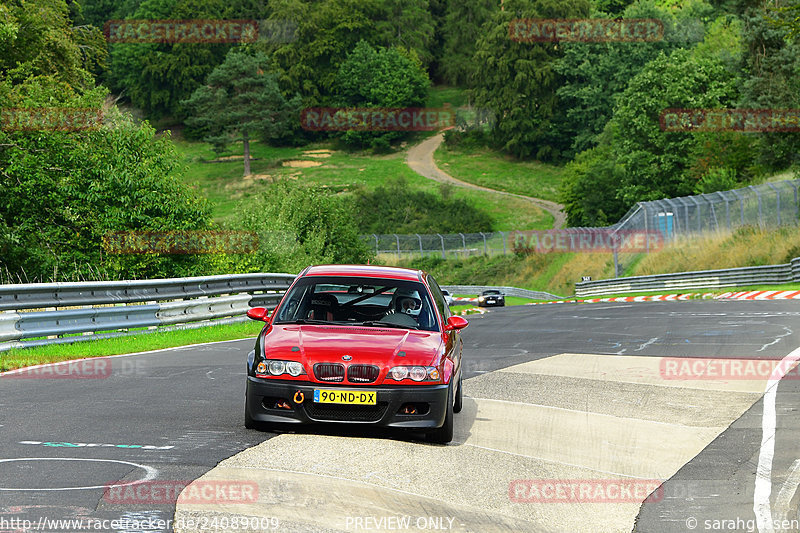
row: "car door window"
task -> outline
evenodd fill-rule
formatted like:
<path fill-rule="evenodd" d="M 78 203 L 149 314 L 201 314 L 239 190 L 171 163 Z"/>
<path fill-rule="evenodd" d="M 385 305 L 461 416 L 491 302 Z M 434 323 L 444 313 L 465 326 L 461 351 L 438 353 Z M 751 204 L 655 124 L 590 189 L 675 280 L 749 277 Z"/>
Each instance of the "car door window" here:
<path fill-rule="evenodd" d="M 435 304 L 439 310 L 441 316 L 444 323 L 451 315 L 449 307 L 446 302 L 441 290 L 436 281 L 429 275 L 427 279 L 434 299 Z"/>

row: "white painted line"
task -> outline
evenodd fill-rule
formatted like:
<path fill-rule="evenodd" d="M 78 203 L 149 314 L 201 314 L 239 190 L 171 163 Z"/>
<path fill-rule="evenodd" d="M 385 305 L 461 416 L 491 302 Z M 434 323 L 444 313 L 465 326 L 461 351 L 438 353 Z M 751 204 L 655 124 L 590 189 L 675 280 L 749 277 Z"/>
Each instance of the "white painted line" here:
<path fill-rule="evenodd" d="M 784 357 L 774 370 L 767 383 L 763 400 L 762 429 L 762 437 L 755 482 L 753 508 L 756 517 L 759 533 L 774 533 L 770 498 L 772 487 L 772 463 L 774 455 L 776 424 L 776 395 L 779 382 L 791 367 L 789 363 L 796 363 L 800 358 L 800 348 L 797 348 Z"/>
<path fill-rule="evenodd" d="M 775 501 L 775 516 L 776 522 L 780 523 L 789 518 L 789 514 L 792 506 L 792 500 L 796 493 L 800 484 L 800 459 L 794 461 Z M 793 515 L 792 519 L 798 518 Z"/>
<path fill-rule="evenodd" d="M 34 461 L 73 461 L 96 462 L 108 462 L 128 465 L 136 468 L 143 469 L 146 473 L 145 477 L 139 480 L 130 482 L 110 484 L 94 486 L 55 488 L 10 488 L 0 487 L 0 491 L 9 491 L 13 492 L 22 491 L 28 492 L 37 491 L 63 491 L 80 490 L 103 489 L 111 487 L 119 487 L 139 484 L 150 481 L 157 478 L 159 471 L 152 467 L 131 462 L 118 460 L 98 459 L 68 458 L 35 458 L 0 459 L 0 463 L 11 462 Z"/>
<path fill-rule="evenodd" d="M 780 342 L 781 339 L 792 334 L 792 330 L 786 326 L 782 326 L 786 333 L 779 335 L 771 342 L 765 344 L 757 351 L 763 351 L 768 347 Z"/>

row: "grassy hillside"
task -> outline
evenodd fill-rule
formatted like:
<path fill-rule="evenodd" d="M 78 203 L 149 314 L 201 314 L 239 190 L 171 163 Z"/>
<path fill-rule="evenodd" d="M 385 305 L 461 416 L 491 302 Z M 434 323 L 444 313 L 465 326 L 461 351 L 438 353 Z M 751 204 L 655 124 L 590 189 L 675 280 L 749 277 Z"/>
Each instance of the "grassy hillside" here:
<path fill-rule="evenodd" d="M 547 291 L 564 297 L 574 294 L 574 284 L 584 276 L 591 276 L 595 279 L 606 279 L 614 276 L 613 259 L 611 253 L 592 253 L 588 254 L 544 254 L 525 256 L 513 256 L 475 257 L 460 261 L 431 258 L 405 261 L 398 264 L 430 270 L 442 284 L 472 284 L 505 285 Z M 795 227 L 769 230 L 747 227 L 728 234 L 714 234 L 691 240 L 676 240 L 661 251 L 649 254 L 620 254 L 623 276 L 642 275 L 787 263 L 791 258 L 800 257 L 800 234 Z"/>
<path fill-rule="evenodd" d="M 213 207 L 213 218 L 219 222 L 235 221 L 238 203 L 256 195 L 269 194 L 271 184 L 280 180 L 292 180 L 302 184 L 312 184 L 327 187 L 338 193 L 349 194 L 360 186 L 372 190 L 394 178 L 404 178 L 409 187 L 441 195 L 440 185 L 416 174 L 406 165 L 404 152 L 378 156 L 336 150 L 330 145 L 320 145 L 301 148 L 274 148 L 258 142 L 251 144 L 251 152 L 254 159 L 251 164 L 253 175 L 242 178 L 241 144 L 232 145 L 229 151 L 218 158 L 208 144 L 177 140 L 176 144 L 187 165 L 186 181 L 209 199 Z M 465 199 L 491 216 L 495 230 L 526 229 L 544 229 L 552 227 L 552 216 L 522 200 L 510 199 L 502 195 L 469 190 L 455 187 L 450 192 L 455 197 Z"/>
<path fill-rule="evenodd" d="M 443 144 L 434 155 L 438 167 L 454 177 L 463 181 L 503 191 L 554 201 L 558 201 L 558 191 L 562 180 L 563 168 L 534 161 L 521 161 L 485 148 L 451 148 Z"/>

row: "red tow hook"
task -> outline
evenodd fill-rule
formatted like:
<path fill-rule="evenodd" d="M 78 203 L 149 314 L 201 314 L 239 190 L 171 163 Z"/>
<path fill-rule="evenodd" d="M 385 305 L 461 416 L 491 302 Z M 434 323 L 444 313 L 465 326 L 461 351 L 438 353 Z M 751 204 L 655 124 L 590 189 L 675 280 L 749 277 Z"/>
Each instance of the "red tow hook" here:
<path fill-rule="evenodd" d="M 296 404 L 302 404 L 304 400 L 304 396 L 303 392 L 298 390 L 295 394 L 293 398 L 293 399 Z"/>

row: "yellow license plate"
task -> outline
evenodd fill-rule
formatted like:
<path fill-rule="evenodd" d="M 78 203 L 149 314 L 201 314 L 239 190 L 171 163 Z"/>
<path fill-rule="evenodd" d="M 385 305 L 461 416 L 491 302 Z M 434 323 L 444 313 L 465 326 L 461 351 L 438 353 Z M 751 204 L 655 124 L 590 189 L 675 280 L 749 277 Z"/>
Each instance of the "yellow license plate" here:
<path fill-rule="evenodd" d="M 376 405 L 376 392 L 372 391 L 358 391 L 336 390 L 314 389 L 314 402 L 319 403 L 347 404 L 364 405 Z"/>

